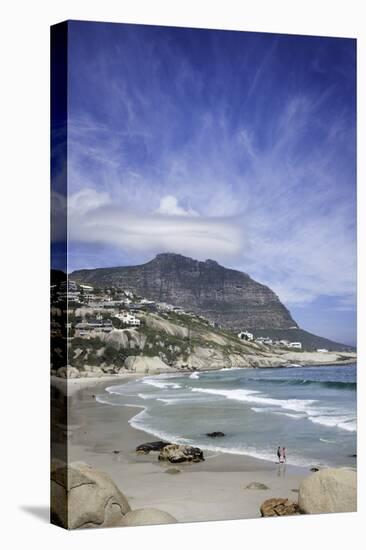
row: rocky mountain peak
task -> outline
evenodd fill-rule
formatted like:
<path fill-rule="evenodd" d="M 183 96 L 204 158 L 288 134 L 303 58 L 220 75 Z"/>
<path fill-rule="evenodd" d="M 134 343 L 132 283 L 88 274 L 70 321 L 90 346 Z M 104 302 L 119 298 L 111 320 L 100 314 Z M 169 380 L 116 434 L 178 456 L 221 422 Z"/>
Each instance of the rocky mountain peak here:
<path fill-rule="evenodd" d="M 180 306 L 186 310 L 201 314 L 227 328 L 235 330 L 258 328 L 286 329 L 297 326 L 290 313 L 271 289 L 257 282 L 245 273 L 223 267 L 214 260 L 199 261 L 176 253 L 162 253 L 143 265 L 75 271 L 69 276 L 76 281 L 103 287 L 110 286 L 128 290 L 152 300 L 169 303 Z"/>

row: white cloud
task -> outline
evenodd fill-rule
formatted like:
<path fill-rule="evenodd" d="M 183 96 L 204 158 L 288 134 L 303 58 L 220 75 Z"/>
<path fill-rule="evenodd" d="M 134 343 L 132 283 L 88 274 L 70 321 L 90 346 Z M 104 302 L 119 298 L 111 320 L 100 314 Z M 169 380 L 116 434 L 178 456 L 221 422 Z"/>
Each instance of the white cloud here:
<path fill-rule="evenodd" d="M 68 204 L 69 212 L 77 216 L 81 216 L 86 213 L 97 209 L 111 202 L 109 195 L 105 192 L 97 192 L 96 190 L 89 188 L 85 188 L 73 194 L 68 196 Z"/>
<path fill-rule="evenodd" d="M 196 216 L 199 214 L 190 208 L 185 209 L 179 205 L 177 198 L 171 195 L 167 195 L 161 198 L 159 207 L 156 211 L 157 214 L 165 215 L 170 216 Z"/>
<path fill-rule="evenodd" d="M 173 196 L 164 197 L 160 204 L 159 209 L 148 214 L 130 211 L 120 205 L 112 205 L 110 199 L 107 194 L 91 190 L 83 190 L 69 197 L 69 238 L 72 242 L 95 243 L 101 243 L 131 251 L 141 251 L 153 254 L 160 252 L 173 252 L 191 255 L 200 259 L 205 259 L 209 257 L 221 259 L 234 257 L 239 254 L 244 244 L 243 234 L 240 226 L 231 219 L 214 217 L 210 218 L 200 216 L 195 212 L 181 208 Z"/>

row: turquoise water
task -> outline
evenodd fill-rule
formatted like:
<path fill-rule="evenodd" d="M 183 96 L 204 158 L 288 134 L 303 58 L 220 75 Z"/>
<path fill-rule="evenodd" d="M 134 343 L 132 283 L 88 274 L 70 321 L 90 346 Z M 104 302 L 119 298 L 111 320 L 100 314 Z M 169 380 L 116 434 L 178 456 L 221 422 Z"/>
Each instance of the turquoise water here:
<path fill-rule="evenodd" d="M 356 466 L 356 440 L 356 365 L 255 369 L 232 369 L 187 375 L 168 375 L 152 376 L 107 388 L 104 393 L 97 396 L 98 401 L 115 406 L 134 405 L 142 408 L 130 421 L 131 425 L 156 437 L 172 441 L 192 444 L 208 450 L 250 455 L 259 458 L 275 461 L 277 446 L 285 446 L 287 450 L 287 462 L 299 466 Z M 225 437 L 212 439 L 205 434 L 214 431 L 225 432 Z"/>

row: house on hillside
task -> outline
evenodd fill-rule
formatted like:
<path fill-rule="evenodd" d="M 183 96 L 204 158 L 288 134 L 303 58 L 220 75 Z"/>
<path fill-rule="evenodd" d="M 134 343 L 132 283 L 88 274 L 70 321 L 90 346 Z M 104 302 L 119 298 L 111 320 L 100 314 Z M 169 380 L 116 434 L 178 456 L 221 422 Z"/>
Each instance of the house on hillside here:
<path fill-rule="evenodd" d="M 182 307 L 178 306 L 173 306 L 173 309 L 172 310 L 174 313 L 184 315 L 185 313 L 184 309 Z"/>
<path fill-rule="evenodd" d="M 128 312 L 123 312 L 115 315 L 115 318 L 119 319 L 122 323 L 129 326 L 133 326 L 137 327 L 141 325 L 141 321 L 132 314 Z"/>
<path fill-rule="evenodd" d="M 94 291 L 94 287 L 90 285 L 81 284 L 79 285 L 80 289 L 82 289 L 86 292 L 92 292 Z"/>
<path fill-rule="evenodd" d="M 288 345 L 289 348 L 300 349 L 302 349 L 302 343 L 300 342 L 290 342 Z"/>
<path fill-rule="evenodd" d="M 108 333 L 112 331 L 114 327 L 111 320 L 92 319 L 80 322 L 75 325 L 75 337 L 91 337 L 98 334 L 103 333 Z"/>
<path fill-rule="evenodd" d="M 242 331 L 238 334 L 238 338 L 242 340 L 251 341 L 255 340 L 254 339 L 254 335 L 251 333 L 247 331 Z"/>
<path fill-rule="evenodd" d="M 274 343 L 272 339 L 268 337 L 257 337 L 255 340 L 256 343 L 261 344 L 268 346 L 270 346 L 274 345 Z"/>
<path fill-rule="evenodd" d="M 60 301 L 65 301 L 79 303 L 80 293 L 77 286 L 76 282 L 71 280 L 67 280 L 60 283 L 59 288 L 58 286 L 57 296 Z"/>
<path fill-rule="evenodd" d="M 80 284 L 79 286 L 80 290 L 80 299 L 83 299 L 83 301 L 88 302 L 94 300 L 95 296 L 94 292 L 94 287 L 93 287 L 89 285 Z"/>
<path fill-rule="evenodd" d="M 284 339 L 283 339 L 279 341 L 279 343 L 281 346 L 288 347 L 289 345 L 289 341 Z"/>

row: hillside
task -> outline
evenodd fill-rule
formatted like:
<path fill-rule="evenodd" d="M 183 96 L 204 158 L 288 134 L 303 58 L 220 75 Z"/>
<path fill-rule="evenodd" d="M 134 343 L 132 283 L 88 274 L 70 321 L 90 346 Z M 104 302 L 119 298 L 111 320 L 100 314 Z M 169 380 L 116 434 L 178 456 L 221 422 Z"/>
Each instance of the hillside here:
<path fill-rule="evenodd" d="M 335 342 L 324 337 L 318 336 L 300 328 L 295 328 L 293 329 L 267 329 L 263 330 L 259 329 L 253 329 L 252 332 L 256 337 L 268 337 L 274 340 L 300 341 L 304 350 L 313 351 L 322 348 L 331 351 L 352 351 L 356 348 L 344 344 Z"/>
<path fill-rule="evenodd" d="M 162 314 L 144 312 L 140 317 L 143 324 L 137 329 L 133 328 L 115 329 L 107 334 L 102 334 L 89 339 L 74 337 L 69 340 L 69 364 L 83 373 L 93 375 L 99 372 L 115 373 L 125 369 L 132 371 L 136 370 L 150 374 L 172 370 L 206 370 L 235 367 L 271 367 L 284 366 L 294 363 L 314 364 L 353 360 L 355 356 L 351 353 L 316 353 L 292 351 L 243 341 L 231 332 L 214 328 L 202 320 L 172 313 Z"/>

